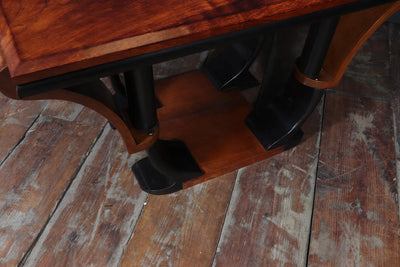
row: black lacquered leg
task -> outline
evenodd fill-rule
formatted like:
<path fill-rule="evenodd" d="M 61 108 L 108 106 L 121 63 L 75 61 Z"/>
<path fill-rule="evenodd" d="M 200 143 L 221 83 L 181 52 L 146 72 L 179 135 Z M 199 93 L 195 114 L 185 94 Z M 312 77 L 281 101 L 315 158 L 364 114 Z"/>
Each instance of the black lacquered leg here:
<path fill-rule="evenodd" d="M 314 79 L 318 78 L 320 72 L 331 41 L 340 17 L 331 17 L 311 25 L 305 45 L 302 54 L 297 63 L 297 66 L 300 71 L 301 72 L 310 78 Z"/>
<path fill-rule="evenodd" d="M 203 172 L 200 168 L 184 143 L 178 140 L 173 140 L 169 141 L 163 140 L 159 140 L 147 150 L 148 157 L 140 161 L 133 165 L 132 169 L 142 189 L 146 192 L 158 195 L 171 193 L 183 189 L 183 183 L 191 179 L 203 175 Z"/>
<path fill-rule="evenodd" d="M 225 47 L 220 51 L 208 57 L 202 68 L 203 71 L 210 79 L 218 89 L 223 91 L 233 89 L 233 88 L 244 89 L 250 88 L 259 85 L 258 81 L 256 80 L 248 70 L 252 63 L 255 59 L 263 45 L 264 37 L 260 34 L 259 36 L 239 42 L 234 43 Z"/>
<path fill-rule="evenodd" d="M 255 106 L 255 110 L 247 117 L 246 121 L 247 125 L 263 146 L 267 150 L 273 149 L 282 146 L 289 148 L 295 145 L 299 142 L 302 134 L 300 127 L 313 111 L 323 94 L 323 91 L 308 87 L 300 83 L 292 76 L 283 91 L 278 89 L 269 87 L 269 78 L 270 69 L 273 65 L 270 61 L 265 71 L 260 93 Z M 311 78 L 317 78 L 321 70 L 322 64 L 327 52 L 339 18 L 334 17 L 325 19 L 317 23 L 311 25 L 304 49 L 297 64 L 299 71 Z M 274 55 L 274 43 L 271 47 L 271 54 Z"/>
<path fill-rule="evenodd" d="M 134 70 L 124 73 L 127 97 L 129 105 L 129 113 L 133 126 L 137 129 L 143 131 L 151 131 L 158 123 L 156 110 L 157 106 L 156 101 L 154 87 L 153 74 L 152 65 L 136 67 Z"/>
<path fill-rule="evenodd" d="M 199 167 L 186 146 L 182 141 L 176 140 L 157 140 L 151 147 L 147 149 L 148 157 L 140 161 L 133 165 L 132 169 L 142 189 L 147 192 L 153 194 L 165 194 L 181 190 L 184 182 L 193 178 L 201 176 L 203 173 Z M 126 93 L 129 107 L 129 114 L 133 125 L 136 129 L 150 132 L 158 123 L 156 109 L 158 105 L 155 95 L 153 83 L 153 74 L 151 66 L 144 66 L 129 72 L 124 73 L 126 89 Z M 119 87 L 119 81 L 114 77 L 113 85 Z"/>

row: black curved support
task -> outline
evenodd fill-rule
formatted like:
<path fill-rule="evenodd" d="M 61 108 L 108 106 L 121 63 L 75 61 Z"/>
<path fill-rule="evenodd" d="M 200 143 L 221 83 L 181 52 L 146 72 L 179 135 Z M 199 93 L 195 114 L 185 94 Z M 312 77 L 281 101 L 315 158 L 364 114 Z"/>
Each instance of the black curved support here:
<path fill-rule="evenodd" d="M 224 91 L 230 90 L 234 88 L 245 89 L 254 87 L 259 85 L 259 83 L 252 75 L 249 71 L 249 68 L 262 48 L 264 41 L 264 35 L 257 35 L 257 36 L 226 46 L 220 51 L 215 52 L 210 55 L 202 66 L 203 73 L 204 72 L 219 90 Z"/>
<path fill-rule="evenodd" d="M 302 133 L 300 128 L 305 121 L 313 111 L 323 95 L 323 91 L 308 87 L 300 83 L 292 75 L 283 91 L 278 91 L 273 88 L 269 87 L 273 65 L 278 59 L 274 59 L 277 42 L 275 35 L 270 46 L 270 58 L 264 73 L 263 81 L 254 111 L 247 117 L 246 124 L 267 151 L 278 147 L 283 146 L 287 149 L 292 147 L 300 141 Z M 311 25 L 309 32 L 302 54 L 297 63 L 298 69 L 305 75 L 313 79 L 317 78 L 321 70 L 323 61 L 325 57 L 338 22 L 338 17 L 330 17 L 322 20 Z"/>
<path fill-rule="evenodd" d="M 159 195 L 166 194 L 178 191 L 183 188 L 183 183 L 193 178 L 199 177 L 204 174 L 186 146 L 182 141 L 176 140 L 156 140 L 158 141 L 147 150 L 148 156 L 147 158 L 141 160 L 133 165 L 132 169 L 142 190 L 151 194 Z"/>

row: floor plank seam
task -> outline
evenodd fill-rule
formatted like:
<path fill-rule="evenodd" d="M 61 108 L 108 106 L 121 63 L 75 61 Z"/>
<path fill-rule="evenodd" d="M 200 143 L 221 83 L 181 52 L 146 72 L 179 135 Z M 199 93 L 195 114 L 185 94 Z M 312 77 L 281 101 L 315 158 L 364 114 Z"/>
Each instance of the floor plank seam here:
<path fill-rule="evenodd" d="M 219 235 L 213 258 L 212 265 L 212 266 L 216 266 L 216 263 L 215 263 L 218 251 L 218 248 L 219 250 L 221 244 L 220 244 L 223 232 L 224 232 L 224 228 L 226 227 L 226 219 L 227 219 L 229 215 L 229 211 L 233 200 L 233 193 L 238 185 L 239 181 L 239 178 L 241 173 L 246 167 L 239 169 L 236 173 L 235 182 L 232 188 L 231 195 L 228 206 L 227 206 L 224 219 L 222 225 Z"/>
<path fill-rule="evenodd" d="M 69 189 L 77 176 L 81 169 L 84 165 L 92 150 L 103 133 L 107 125 L 108 124 L 105 124 L 97 136 L 93 141 L 87 152 L 84 155 L 84 156 L 72 176 L 61 196 L 56 204 L 54 208 L 48 217 L 45 223 L 26 252 L 17 266 L 20 267 L 25 265 L 25 263 L 29 257 L 33 249 L 36 245 L 41 236 L 48 225 L 53 216 L 64 199 Z"/>
<path fill-rule="evenodd" d="M 395 156 L 396 178 L 397 187 L 397 191 L 399 195 L 400 189 L 400 183 L 399 179 L 400 175 L 400 149 L 398 141 L 398 137 L 397 120 L 396 114 L 400 111 L 399 105 L 395 103 L 399 100 L 399 97 L 396 97 L 396 91 L 400 90 L 400 85 L 399 83 L 400 79 L 396 77 L 391 77 L 394 87 L 392 91 L 391 106 L 393 114 L 393 128 L 394 134 Z M 392 41 L 394 39 L 393 35 L 396 27 L 393 23 L 389 23 L 388 36 L 389 53 L 390 67 L 395 69 L 394 62 L 396 59 L 397 55 L 392 53 L 394 45 Z M 400 218 L 400 208 L 399 199 L 398 194 L 396 199 L 399 211 L 399 220 Z"/>
<path fill-rule="evenodd" d="M 399 154 L 400 150 L 399 145 L 397 140 L 398 136 L 396 121 L 396 113 L 394 108 L 392 104 L 393 120 L 393 128 L 394 136 L 395 156 L 395 163 L 396 177 L 397 191 L 400 192 L 399 174 L 400 170 L 399 161 L 400 156 Z M 399 198 L 397 194 L 396 199 L 396 201 L 398 206 L 399 212 L 399 221 L 400 219 L 400 211 Z"/>
<path fill-rule="evenodd" d="M 127 242 L 123 245 L 122 252 L 122 253 L 119 260 L 117 264 L 117 266 L 121 266 L 121 263 L 124 257 L 125 253 L 125 252 L 133 237 L 136 229 L 141 217 L 144 212 L 145 208 L 149 198 L 149 197 L 148 193 L 144 202 L 141 210 L 138 217 L 134 223 L 130 236 L 127 240 Z M 137 178 L 132 178 L 135 179 Z"/>
<path fill-rule="evenodd" d="M 46 108 L 48 104 L 45 104 L 38 114 L 32 122 L 27 128 L 25 132 L 21 138 L 18 141 L 7 154 L 4 158 L 0 163 L 0 168 L 2 168 L 5 163 L 14 152 L 17 148 L 24 140 L 29 132 L 37 122 L 43 112 Z"/>
<path fill-rule="evenodd" d="M 315 200 L 316 194 L 317 184 L 319 165 L 319 161 L 321 150 L 322 135 L 324 127 L 324 119 L 326 100 L 326 92 L 323 96 L 322 100 L 321 117 L 320 121 L 318 146 L 317 161 L 317 167 L 316 165 L 314 184 L 313 198 L 312 202 L 310 219 L 309 232 L 307 243 L 307 248 L 305 258 L 306 256 L 305 262 L 305 266 L 308 266 L 308 264 L 310 249 L 312 233 L 313 218 L 314 214 Z"/>

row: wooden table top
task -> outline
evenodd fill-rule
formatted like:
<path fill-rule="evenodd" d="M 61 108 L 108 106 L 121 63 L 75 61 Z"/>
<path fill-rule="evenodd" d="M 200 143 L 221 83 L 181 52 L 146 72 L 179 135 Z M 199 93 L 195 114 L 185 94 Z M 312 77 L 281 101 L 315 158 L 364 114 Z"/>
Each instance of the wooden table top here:
<path fill-rule="evenodd" d="M 298 16 L 349 3 L 358 2 L 359 0 L 206 0 L 124 0 L 40 0 L 0 0 L 0 25 L 1 47 L 7 62 L 11 75 L 16 83 L 20 84 L 121 59 L 203 39 L 263 24 Z"/>

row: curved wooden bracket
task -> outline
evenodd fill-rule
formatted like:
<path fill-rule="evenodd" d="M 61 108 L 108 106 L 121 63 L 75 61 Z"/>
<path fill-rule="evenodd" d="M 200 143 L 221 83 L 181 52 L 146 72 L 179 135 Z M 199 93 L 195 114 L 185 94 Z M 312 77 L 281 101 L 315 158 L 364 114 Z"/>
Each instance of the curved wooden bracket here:
<path fill-rule="evenodd" d="M 97 112 L 103 116 L 117 129 L 124 141 L 127 149 L 129 153 L 134 153 L 146 149 L 156 141 L 158 136 L 158 127 L 155 127 L 155 130 L 150 137 L 148 133 L 147 133 L 136 130 L 131 124 L 128 118 L 127 111 L 119 109 L 115 106 L 113 99 L 116 95 L 111 93 L 105 85 L 99 80 L 94 81 L 77 86 L 64 89 L 59 89 L 22 99 L 18 96 L 15 85 L 12 80 L 8 69 L 5 65 L 4 61 L 0 60 L 0 91 L 9 98 L 20 100 L 44 100 L 48 99 L 69 101 L 77 103 L 89 108 Z"/>
<path fill-rule="evenodd" d="M 337 27 L 326 56 L 323 65 L 319 78 L 315 80 L 306 76 L 297 69 L 295 71 L 295 76 L 298 81 L 303 84 L 318 89 L 330 88 L 338 85 L 347 67 L 364 42 L 393 14 L 400 9 L 400 1 L 387 4 L 361 11 L 342 16 Z"/>
<path fill-rule="evenodd" d="M 296 65 L 294 72 L 294 75 L 297 81 L 298 81 L 302 84 L 312 88 L 319 89 L 323 89 L 335 86 L 340 82 L 335 80 L 328 72 L 323 69 L 322 68 L 318 78 L 319 79 L 313 79 L 308 77 L 299 71 L 299 70 Z"/>

